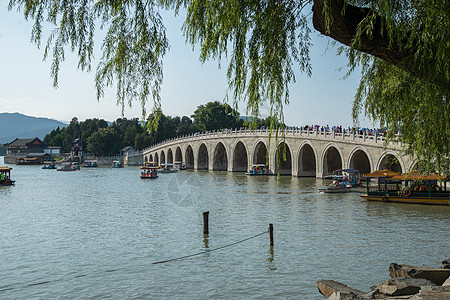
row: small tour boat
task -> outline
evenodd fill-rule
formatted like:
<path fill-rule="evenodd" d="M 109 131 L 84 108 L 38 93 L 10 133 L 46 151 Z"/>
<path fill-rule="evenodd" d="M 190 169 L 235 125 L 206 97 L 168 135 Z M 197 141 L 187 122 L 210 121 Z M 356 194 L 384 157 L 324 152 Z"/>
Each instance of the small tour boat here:
<path fill-rule="evenodd" d="M 124 167 L 122 163 L 121 165 L 121 162 L 116 160 L 112 162 L 112 167 L 115 168 L 122 168 Z"/>
<path fill-rule="evenodd" d="M 10 172 L 12 169 L 12 168 L 5 166 L 0 166 L 0 186 L 9 186 L 14 185 L 15 181 L 11 180 L 10 176 Z"/>
<path fill-rule="evenodd" d="M 44 166 L 43 164 L 42 169 L 57 169 L 56 164 L 55 162 L 44 162 Z"/>
<path fill-rule="evenodd" d="M 186 170 L 186 164 L 183 162 L 177 161 L 173 163 L 174 167 L 175 168 L 179 170 Z"/>
<path fill-rule="evenodd" d="M 57 169 L 57 171 L 73 171 L 80 170 L 80 164 L 76 162 L 71 162 L 73 163 L 63 163 L 61 168 Z"/>
<path fill-rule="evenodd" d="M 328 193 L 336 193 L 351 192 L 356 190 L 360 185 L 360 172 L 355 169 L 338 169 L 333 172 L 333 175 L 324 177 L 327 178 L 332 178 L 333 182 L 330 184 L 318 189 L 319 192 Z"/>
<path fill-rule="evenodd" d="M 161 164 L 159 171 L 159 173 L 174 173 L 178 172 L 178 169 L 174 167 L 175 166 L 171 163 L 164 163 L 166 164 Z"/>
<path fill-rule="evenodd" d="M 363 177 L 367 178 L 367 193 L 360 196 L 364 199 L 371 201 L 391 202 L 417 204 L 440 205 L 450 206 L 450 191 L 447 186 L 449 179 L 447 176 L 434 174 L 425 175 L 415 171 L 408 173 L 401 174 L 387 170 L 382 170 L 373 172 L 368 174 L 364 174 Z"/>
<path fill-rule="evenodd" d="M 93 168 L 94 167 L 98 167 L 98 165 L 96 160 L 86 160 L 83 165 L 83 167 Z"/>
<path fill-rule="evenodd" d="M 141 179 L 154 179 L 158 177 L 158 167 L 154 166 L 145 166 L 145 165 L 140 167 L 141 171 L 141 176 L 140 174 Z"/>
<path fill-rule="evenodd" d="M 263 164 L 256 164 L 254 165 L 250 165 L 249 167 L 249 171 L 245 174 L 251 176 L 268 175 L 268 170 L 267 165 Z"/>

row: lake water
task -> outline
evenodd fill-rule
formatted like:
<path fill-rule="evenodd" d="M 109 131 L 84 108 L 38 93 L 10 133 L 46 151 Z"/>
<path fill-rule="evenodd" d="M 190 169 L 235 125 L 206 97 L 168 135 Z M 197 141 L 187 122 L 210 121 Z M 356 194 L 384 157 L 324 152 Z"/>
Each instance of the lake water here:
<path fill-rule="evenodd" d="M 441 267 L 441 261 L 450 257 L 450 207 L 412 205 L 366 202 L 356 194 L 318 194 L 317 189 L 324 181 L 311 178 L 282 177 L 278 185 L 276 177 L 249 177 L 240 173 L 185 171 L 174 174 L 161 174 L 157 180 L 140 180 L 137 166 L 118 169 L 103 167 L 71 172 L 44 171 L 38 166 L 13 166 L 12 177 L 16 182 L 15 186 L 0 188 L 0 299 L 147 299 L 170 298 L 203 299 L 264 299 L 268 298 L 325 299 L 317 291 L 316 280 L 333 279 L 365 291 L 389 277 L 388 267 L 390 262 L 435 267 Z M 274 224 L 274 247 L 270 249 L 268 233 L 232 246 L 190 258 L 158 264 L 152 263 L 221 247 L 266 231 L 270 222 Z M 205 210 L 210 212 L 208 238 L 203 236 L 202 214 Z"/>

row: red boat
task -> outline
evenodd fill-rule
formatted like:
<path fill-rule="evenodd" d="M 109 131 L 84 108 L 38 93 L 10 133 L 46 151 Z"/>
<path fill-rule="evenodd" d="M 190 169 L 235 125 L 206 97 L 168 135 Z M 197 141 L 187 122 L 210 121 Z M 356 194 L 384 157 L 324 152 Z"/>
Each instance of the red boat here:
<path fill-rule="evenodd" d="M 153 179 L 158 177 L 157 172 L 157 170 L 158 168 L 154 166 L 141 166 L 141 176 L 139 176 L 143 179 Z"/>

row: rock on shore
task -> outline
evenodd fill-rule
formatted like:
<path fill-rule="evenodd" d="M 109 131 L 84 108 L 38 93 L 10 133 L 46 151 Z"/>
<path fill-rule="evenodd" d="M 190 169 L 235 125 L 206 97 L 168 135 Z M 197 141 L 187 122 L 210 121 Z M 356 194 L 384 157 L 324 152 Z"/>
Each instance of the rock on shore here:
<path fill-rule="evenodd" d="M 350 287 L 344 284 L 331 280 L 322 280 L 317 282 L 319 292 L 329 300 L 356 300 L 379 299 L 393 299 L 429 300 L 450 299 L 450 259 L 442 261 L 442 268 L 435 268 L 421 267 L 406 265 L 401 265 L 393 263 L 389 266 L 390 279 L 384 281 L 375 287 L 369 292 L 364 292 Z"/>

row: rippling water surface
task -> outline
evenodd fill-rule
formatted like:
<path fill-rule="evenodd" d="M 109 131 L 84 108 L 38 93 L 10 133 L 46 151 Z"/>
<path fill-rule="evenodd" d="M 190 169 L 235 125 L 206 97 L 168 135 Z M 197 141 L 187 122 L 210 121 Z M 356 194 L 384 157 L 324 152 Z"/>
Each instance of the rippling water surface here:
<path fill-rule="evenodd" d="M 450 257 L 450 207 L 439 207 L 365 202 L 356 194 L 321 194 L 316 191 L 324 182 L 311 178 L 282 177 L 278 185 L 275 177 L 249 177 L 240 173 L 185 171 L 174 174 L 161 174 L 157 180 L 140 180 L 138 167 L 119 169 L 103 167 L 71 172 L 44 171 L 38 166 L 13 166 L 12 176 L 16 183 L 13 187 L 0 187 L 0 299 L 108 298 L 123 299 L 185 298 L 194 299 L 278 298 L 311 299 L 324 299 L 317 291 L 315 281 L 323 279 L 333 279 L 365 291 L 389 277 L 388 266 L 390 262 L 439 267 L 442 260 Z M 266 231 L 269 223 L 274 223 L 275 247 L 270 248 L 268 234 L 216 251 L 186 259 L 159 264 L 152 263 L 220 247 Z M 205 238 L 202 232 L 202 214 L 210 210 L 210 236 Z"/>

